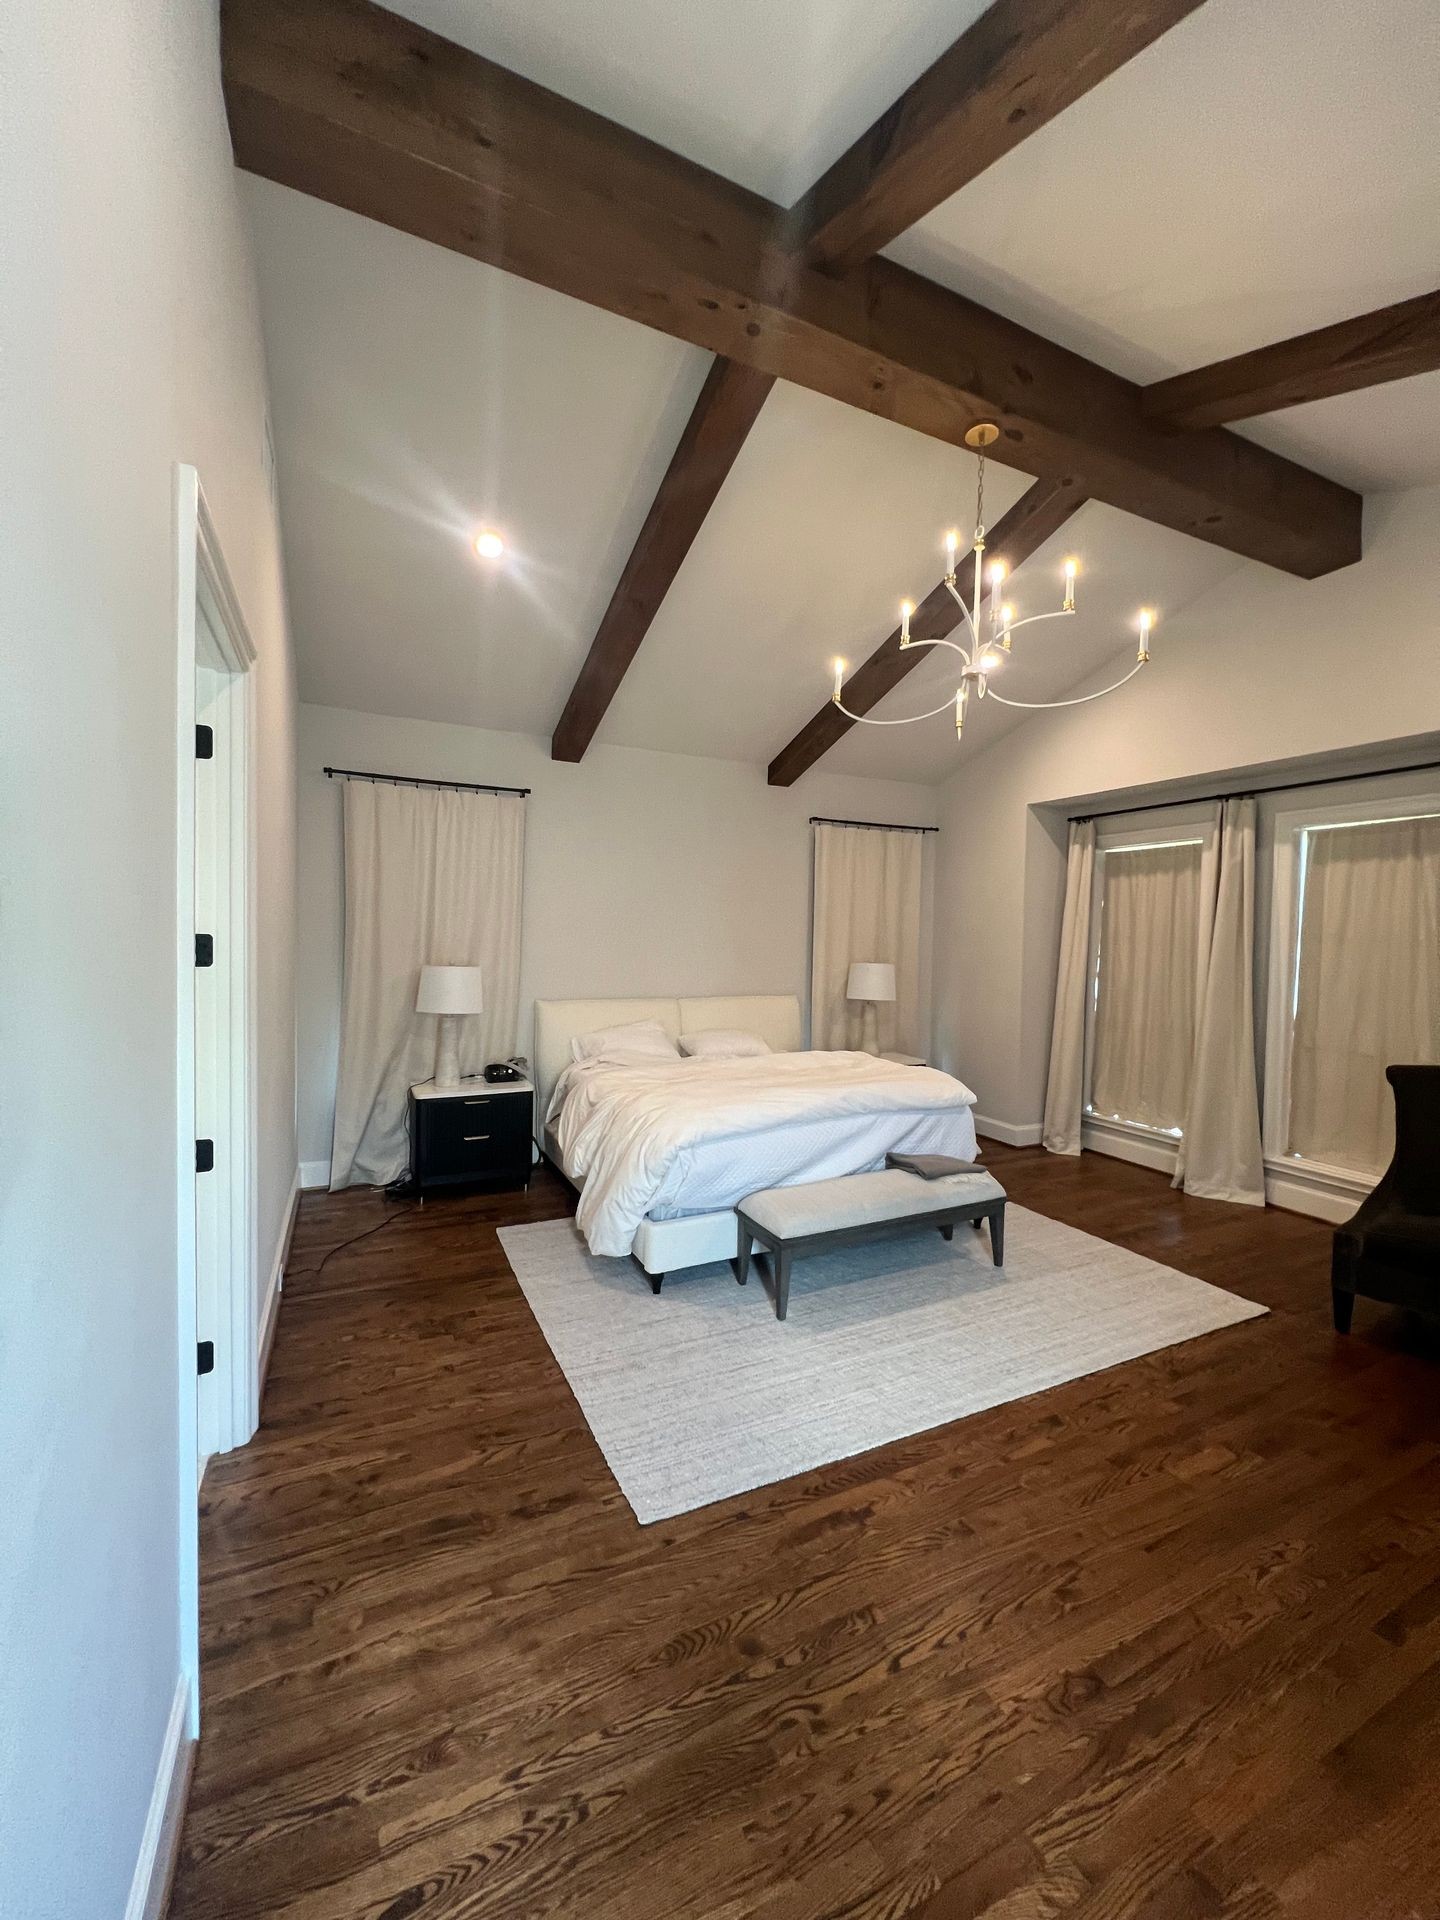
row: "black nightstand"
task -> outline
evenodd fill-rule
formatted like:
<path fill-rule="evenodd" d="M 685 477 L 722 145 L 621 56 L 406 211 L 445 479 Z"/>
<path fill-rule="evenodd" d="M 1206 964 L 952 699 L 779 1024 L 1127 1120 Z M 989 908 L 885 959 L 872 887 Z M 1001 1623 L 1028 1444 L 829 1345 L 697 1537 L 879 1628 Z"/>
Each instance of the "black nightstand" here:
<path fill-rule="evenodd" d="M 532 1166 L 534 1091 L 529 1081 L 491 1083 L 475 1079 L 444 1091 L 427 1082 L 410 1088 L 409 1111 L 412 1179 L 422 1191 L 461 1185 L 508 1191 L 528 1187 Z"/>

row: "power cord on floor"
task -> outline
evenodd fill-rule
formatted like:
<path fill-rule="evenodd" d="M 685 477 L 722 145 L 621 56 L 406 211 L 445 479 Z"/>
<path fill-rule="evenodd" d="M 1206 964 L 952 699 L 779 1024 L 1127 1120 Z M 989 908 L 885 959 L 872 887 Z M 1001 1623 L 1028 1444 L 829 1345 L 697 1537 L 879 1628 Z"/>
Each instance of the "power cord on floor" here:
<path fill-rule="evenodd" d="M 399 1215 L 417 1210 L 416 1205 L 403 1203 L 394 1206 L 380 1222 L 340 1243 L 328 1250 L 317 1267 L 309 1271 L 312 1278 L 320 1277 L 331 1260 L 338 1254 L 380 1232 L 392 1224 Z M 383 1197 L 388 1199 L 394 1191 L 393 1187 L 380 1190 Z"/>

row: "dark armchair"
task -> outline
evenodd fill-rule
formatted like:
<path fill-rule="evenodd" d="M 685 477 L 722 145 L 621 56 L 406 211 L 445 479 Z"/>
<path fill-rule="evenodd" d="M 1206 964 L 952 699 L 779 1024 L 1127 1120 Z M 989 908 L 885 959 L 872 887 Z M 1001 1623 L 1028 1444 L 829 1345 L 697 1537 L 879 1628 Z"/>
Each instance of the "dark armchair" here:
<path fill-rule="evenodd" d="M 1348 1333 L 1356 1294 L 1432 1315 L 1440 1315 L 1440 1065 L 1389 1066 L 1386 1073 L 1395 1099 L 1396 1145 L 1390 1168 L 1350 1221 L 1333 1235 L 1332 1294 L 1335 1329 Z"/>

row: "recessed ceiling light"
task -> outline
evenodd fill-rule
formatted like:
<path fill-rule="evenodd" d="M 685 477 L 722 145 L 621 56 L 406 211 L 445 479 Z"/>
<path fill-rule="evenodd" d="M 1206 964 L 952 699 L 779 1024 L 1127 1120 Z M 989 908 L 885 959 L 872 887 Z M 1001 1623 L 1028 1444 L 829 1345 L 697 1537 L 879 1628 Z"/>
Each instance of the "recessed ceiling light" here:
<path fill-rule="evenodd" d="M 473 542 L 474 551 L 480 558 L 488 560 L 496 560 L 502 557 L 506 550 L 506 544 L 502 536 L 495 530 L 487 528 L 477 533 Z"/>

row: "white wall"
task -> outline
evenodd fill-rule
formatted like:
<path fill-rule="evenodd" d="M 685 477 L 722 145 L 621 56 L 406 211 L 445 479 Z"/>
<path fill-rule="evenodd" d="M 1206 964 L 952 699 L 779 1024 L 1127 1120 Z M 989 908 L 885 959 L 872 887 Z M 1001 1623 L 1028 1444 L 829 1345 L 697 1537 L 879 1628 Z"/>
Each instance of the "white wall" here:
<path fill-rule="evenodd" d="M 1238 570 L 1157 631 L 1152 664 L 1131 685 L 1109 698 L 1066 712 L 1038 715 L 962 765 L 943 790 L 935 942 L 935 1022 L 939 1057 L 976 1087 L 979 1115 L 1011 1128 L 1037 1127 L 1042 1109 L 1055 973 L 1066 813 L 1111 795 L 1124 805 L 1158 786 L 1170 797 L 1207 792 L 1234 769 L 1257 774 L 1282 762 L 1350 754 L 1382 743 L 1403 743 L 1440 730 L 1440 488 L 1370 498 L 1362 563 L 1308 583 L 1252 565 Z M 1112 666 L 1094 684 L 1115 678 Z"/>
<path fill-rule="evenodd" d="M 260 1260 L 269 1261 L 293 1174 L 293 699 L 277 533 L 263 467 L 264 376 L 251 275 L 219 91 L 216 11 L 210 0 L 7 0 L 0 117 L 5 287 L 0 317 L 2 511 L 0 648 L 0 1532 L 0 1911 L 27 1920 L 118 1920 L 126 1905 L 178 1676 L 175 1168 L 175 686 L 173 465 L 198 466 L 258 652 Z"/>
<path fill-rule="evenodd" d="M 597 744 L 578 766 L 551 761 L 546 738 L 385 717 L 306 704 L 299 709 L 300 909 L 299 1052 L 301 1159 L 309 1182 L 328 1178 L 338 1032 L 343 923 L 340 783 L 324 778 L 324 765 L 529 787 L 519 1046 L 528 1052 L 533 1000 L 546 997 L 789 991 L 807 995 L 811 814 L 932 825 L 938 796 L 934 788 L 817 772 L 791 789 L 770 788 L 761 766 Z M 930 952 L 929 924 L 922 929 L 922 955 Z"/>

